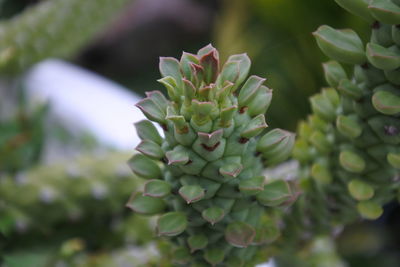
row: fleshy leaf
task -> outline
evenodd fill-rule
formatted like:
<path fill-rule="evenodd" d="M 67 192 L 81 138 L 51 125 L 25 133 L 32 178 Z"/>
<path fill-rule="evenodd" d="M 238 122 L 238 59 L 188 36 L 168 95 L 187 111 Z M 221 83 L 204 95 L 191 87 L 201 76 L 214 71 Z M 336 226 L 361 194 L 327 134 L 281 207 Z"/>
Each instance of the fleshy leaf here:
<path fill-rule="evenodd" d="M 222 208 L 214 206 L 206 209 L 202 212 L 202 216 L 205 220 L 209 222 L 213 225 L 223 219 L 225 215 L 225 211 Z"/>
<path fill-rule="evenodd" d="M 199 201 L 199 200 L 203 199 L 205 193 L 203 188 L 197 185 L 184 185 L 179 189 L 179 193 L 181 196 L 188 204 Z"/>
<path fill-rule="evenodd" d="M 143 195 L 148 196 L 160 198 L 164 197 L 170 194 L 171 192 L 171 186 L 168 182 L 161 180 L 151 180 L 147 182 L 144 187 L 144 191 Z"/>
<path fill-rule="evenodd" d="M 127 207 L 131 209 L 135 212 L 146 215 L 152 215 L 157 214 L 163 211 L 166 207 L 165 202 L 161 199 L 148 196 L 144 196 L 141 192 L 138 192 L 133 194 L 126 205 Z"/>
<path fill-rule="evenodd" d="M 146 120 L 142 120 L 134 124 L 137 133 L 140 139 L 144 140 L 147 139 L 152 141 L 158 144 L 159 145 L 161 145 L 162 141 L 162 137 L 159 135 L 158 131 L 154 125 L 150 121 Z"/>
<path fill-rule="evenodd" d="M 157 224 L 157 231 L 158 235 L 163 236 L 175 236 L 180 234 L 186 230 L 187 224 L 187 219 L 185 214 L 181 212 L 170 212 L 163 215 L 158 219 Z"/>
<path fill-rule="evenodd" d="M 225 240 L 233 246 L 241 248 L 244 248 L 248 246 L 252 243 L 255 236 L 255 229 L 251 226 L 243 222 L 238 221 L 236 222 L 230 223 L 227 227 L 225 231 Z"/>
<path fill-rule="evenodd" d="M 164 155 L 164 153 L 161 148 L 158 144 L 152 141 L 145 139 L 147 140 L 142 140 L 136 148 L 136 150 L 137 150 L 143 154 L 153 159 L 161 159 Z"/>
<path fill-rule="evenodd" d="M 152 160 L 141 154 L 135 154 L 128 162 L 129 167 L 130 167 L 135 174 L 143 178 L 148 179 L 157 179 L 161 177 L 161 170 L 159 166 Z"/>
<path fill-rule="evenodd" d="M 195 252 L 196 250 L 200 250 L 205 248 L 206 247 L 208 243 L 208 239 L 206 235 L 200 234 L 196 235 L 193 235 L 188 238 L 188 241 L 187 241 L 191 251 L 191 253 Z"/>
<path fill-rule="evenodd" d="M 348 184 L 348 189 L 352 197 L 357 200 L 367 200 L 372 198 L 374 194 L 374 189 L 368 184 L 362 181 L 357 179 L 352 179 Z"/>
<path fill-rule="evenodd" d="M 339 156 L 339 161 L 342 167 L 346 170 L 353 173 L 359 173 L 363 172 L 366 166 L 366 164 L 363 158 L 356 153 L 351 151 L 342 151 Z"/>

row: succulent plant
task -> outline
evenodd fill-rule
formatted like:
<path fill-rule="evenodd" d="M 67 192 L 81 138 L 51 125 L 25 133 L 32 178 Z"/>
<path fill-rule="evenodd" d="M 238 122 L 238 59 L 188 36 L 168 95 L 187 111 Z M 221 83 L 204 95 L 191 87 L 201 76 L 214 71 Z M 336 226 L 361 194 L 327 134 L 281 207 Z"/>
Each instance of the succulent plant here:
<path fill-rule="evenodd" d="M 154 125 L 148 120 L 141 121 L 135 124 L 138 134 L 142 140 L 136 149 L 142 153 L 134 155 L 128 163 L 135 174 L 147 180 L 143 190 L 133 194 L 127 205 L 135 212 L 148 215 L 159 214 L 156 230 L 158 235 L 168 237 L 176 247 L 174 260 L 175 264 L 199 266 L 244 266 L 256 261 L 257 247 L 271 242 L 279 236 L 277 221 L 281 207 L 290 205 L 297 197 L 296 189 L 293 184 L 283 180 L 267 180 L 262 176 L 263 164 L 260 154 L 270 166 L 285 160 L 290 155 L 295 135 L 280 129 L 275 129 L 258 138 L 267 126 L 264 115 L 268 108 L 272 97 L 272 90 L 263 85 L 265 79 L 257 76 L 251 76 L 246 80 L 250 67 L 250 60 L 246 54 L 231 55 L 221 69 L 218 51 L 209 44 L 194 54 L 184 52 L 180 60 L 169 57 L 160 57 L 160 70 L 162 77 L 159 81 L 166 87 L 169 100 L 159 91 L 148 92 L 146 97 L 137 104 L 147 118 L 161 126 L 164 137 L 161 137 Z"/>
<path fill-rule="evenodd" d="M 44 1 L 26 10 L 10 19 L 0 22 L 0 71 L 3 73 L 17 73 L 25 69 L 35 63 L 48 57 L 64 57 L 69 56 L 93 38 L 114 16 L 130 0 L 117 0 L 113 1 L 105 0 L 90 0 L 86 1 L 74 0 L 54 0 L 50 1 Z"/>
<path fill-rule="evenodd" d="M 336 0 L 336 2 L 347 10 L 364 18 L 371 23 L 372 31 L 370 40 L 365 47 L 359 36 L 351 29 L 337 30 L 327 26 L 321 26 L 314 34 L 321 49 L 332 60 L 323 64 L 326 80 L 330 87 L 310 98 L 313 113 L 306 122 L 301 122 L 298 129 L 299 137 L 296 141 L 293 156 L 301 162 L 301 184 L 305 194 L 294 207 L 298 214 L 297 219 L 287 218 L 294 223 L 287 223 L 301 234 L 332 231 L 332 227 L 344 225 L 359 218 L 376 219 L 381 216 L 385 204 L 395 199 L 399 191 L 400 145 L 400 79 L 400 2 L 393 0 Z M 348 74 L 342 64 L 354 66 L 352 73 Z"/>

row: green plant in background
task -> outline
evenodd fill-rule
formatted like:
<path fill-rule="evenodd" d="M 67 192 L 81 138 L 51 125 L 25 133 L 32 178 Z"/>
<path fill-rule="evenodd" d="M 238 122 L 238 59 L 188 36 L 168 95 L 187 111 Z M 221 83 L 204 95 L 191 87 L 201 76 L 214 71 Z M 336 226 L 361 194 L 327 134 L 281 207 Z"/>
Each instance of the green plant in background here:
<path fill-rule="evenodd" d="M 135 154 L 128 163 L 135 174 L 147 180 L 143 190 L 133 194 L 127 205 L 135 212 L 148 215 L 163 214 L 157 219 L 157 235 L 170 237 L 176 249 L 173 253 L 173 263 L 180 264 L 242 266 L 249 266 L 265 258 L 257 259 L 257 247 L 273 242 L 280 235 L 277 223 L 281 207 L 290 205 L 298 196 L 293 184 L 280 180 L 267 180 L 262 176 L 263 164 L 258 154 L 263 154 L 270 166 L 284 160 L 289 156 L 294 140 L 294 134 L 278 129 L 273 130 L 260 138 L 257 138 L 267 126 L 264 115 L 271 101 L 272 91 L 263 84 L 265 79 L 253 75 L 246 79 L 250 66 L 250 59 L 244 54 L 230 56 L 220 70 L 219 55 L 216 49 L 209 45 L 199 50 L 197 54 L 184 53 L 179 61 L 173 58 L 160 58 L 161 83 L 168 89 L 169 101 L 159 91 L 147 92 L 147 97 L 137 104 L 148 119 L 160 124 L 164 131 L 165 138 L 161 137 L 150 121 L 141 121 L 135 125 L 142 142 L 136 148 L 142 154 Z"/>
<path fill-rule="evenodd" d="M 126 154 L 114 152 L 106 152 L 99 156 L 87 155 L 66 163 L 62 162 L 57 164 L 39 166 L 26 171 L 22 171 L 16 175 L 1 175 L 0 180 L 0 211 L 1 215 L 0 230 L 4 235 L 0 240 L 3 255 L 10 266 L 30 266 L 28 263 L 24 264 L 32 253 L 45 262 L 35 266 L 54 266 L 56 261 L 77 262 L 85 262 L 90 260 L 81 260 L 82 256 L 91 258 L 102 257 L 100 251 L 118 251 L 129 245 L 140 245 L 144 247 L 152 240 L 149 221 L 136 215 L 127 215 L 124 204 L 133 190 L 139 186 L 139 182 L 131 173 L 125 162 L 128 158 Z M 77 242 L 81 245 L 76 249 Z"/>
<path fill-rule="evenodd" d="M 328 26 L 321 26 L 314 34 L 322 51 L 333 60 L 323 64 L 325 77 L 330 87 L 310 98 L 313 113 L 306 122 L 300 123 L 298 131 L 299 136 L 292 154 L 301 164 L 300 182 L 304 193 L 294 207 L 294 212 L 288 215 L 288 223 L 290 230 L 287 234 L 299 239 L 308 238 L 316 233 L 329 233 L 335 229 L 361 218 L 373 220 L 379 218 L 383 212 L 383 205 L 395 200 L 399 193 L 400 143 L 400 126 L 398 116 L 400 112 L 400 100 L 399 96 L 400 74 L 400 10 L 399 1 L 379 0 L 366 1 L 362 0 L 336 0 L 336 2 L 347 10 L 366 19 L 372 26 L 371 38 L 365 46 L 359 37 L 352 29 L 336 30 Z M 350 75 L 345 71 L 341 64 L 351 64 L 354 68 Z"/>
<path fill-rule="evenodd" d="M 26 9 L 19 14 L 11 18 L 0 23 L 0 73 L 5 74 L 17 74 L 33 64 L 49 57 L 64 57 L 69 56 L 86 44 L 108 24 L 118 11 L 119 11 L 131 0 L 89 0 L 85 1 L 77 0 L 52 0 L 50 1 L 44 1 Z"/>
<path fill-rule="evenodd" d="M 270 87 L 278 89 L 274 92 L 274 99 L 269 110 L 269 126 L 295 130 L 299 120 L 303 119 L 310 111 L 307 98 L 318 91 L 323 79 L 320 67 L 321 55 L 310 32 L 324 22 L 339 27 L 345 26 L 357 29 L 363 37 L 367 34 L 367 29 L 360 19 L 345 12 L 331 0 L 320 1 L 310 0 L 282 0 L 276 1 L 254 0 L 247 1 L 237 0 L 226 0 L 222 2 L 221 14 L 217 17 L 214 35 L 215 44 L 220 51 L 223 57 L 242 51 L 246 51 L 252 59 L 252 67 L 254 71 L 263 75 L 267 75 Z"/>

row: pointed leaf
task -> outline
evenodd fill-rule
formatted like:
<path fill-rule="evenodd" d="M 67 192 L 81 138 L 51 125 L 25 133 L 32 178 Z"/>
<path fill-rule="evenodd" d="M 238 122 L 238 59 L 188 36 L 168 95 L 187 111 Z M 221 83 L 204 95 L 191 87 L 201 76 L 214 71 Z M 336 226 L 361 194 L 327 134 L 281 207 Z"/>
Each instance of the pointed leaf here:
<path fill-rule="evenodd" d="M 241 248 L 244 248 L 248 246 L 252 243 L 255 236 L 255 229 L 251 226 L 243 222 L 241 222 L 237 221 L 237 222 L 230 223 L 227 227 L 225 231 L 225 240 L 233 246 Z"/>
<path fill-rule="evenodd" d="M 157 231 L 158 235 L 163 236 L 175 236 L 180 234 L 186 230 L 187 224 L 187 219 L 185 214 L 181 212 L 170 212 L 163 215 L 158 219 L 157 224 Z"/>
<path fill-rule="evenodd" d="M 283 205 L 292 198 L 292 194 L 291 189 L 288 183 L 282 180 L 276 180 L 264 186 L 264 190 L 260 192 L 256 195 L 257 200 L 263 205 L 265 206 L 274 207 Z"/>
<path fill-rule="evenodd" d="M 250 102 L 252 100 L 253 100 L 261 86 L 263 84 L 266 79 L 253 75 L 254 76 L 250 76 L 241 89 L 239 93 L 238 99 L 239 107 L 247 106 Z"/>
<path fill-rule="evenodd" d="M 384 0 L 371 0 L 369 5 L 368 7 L 371 12 L 372 16 L 376 18 L 377 20 L 387 24 L 400 24 L 400 7 L 394 3 L 390 1 Z"/>
<path fill-rule="evenodd" d="M 225 210 L 219 207 L 216 206 L 205 209 L 202 213 L 202 217 L 207 221 L 213 225 L 223 219 L 225 215 Z"/>
<path fill-rule="evenodd" d="M 136 148 L 136 150 L 137 150 L 143 154 L 153 159 L 161 159 L 164 155 L 164 153 L 159 145 L 152 141 L 145 139 L 147 140 L 142 140 Z"/>
<path fill-rule="evenodd" d="M 245 127 L 239 136 L 249 139 L 260 134 L 264 129 L 268 127 L 267 123 L 266 125 L 264 114 L 260 114 L 252 119 Z"/>
<path fill-rule="evenodd" d="M 265 177 L 263 176 L 257 176 L 252 178 L 246 179 L 242 179 L 239 183 L 239 190 L 242 192 L 258 192 L 263 190 L 264 189 Z"/>
<path fill-rule="evenodd" d="M 368 60 L 371 64 L 377 68 L 384 70 L 392 70 L 396 69 L 400 67 L 400 50 L 395 47 L 393 48 L 395 49 L 387 48 L 386 48 L 377 44 L 372 43 L 368 43 L 367 46 L 367 50 L 366 52 Z"/>
<path fill-rule="evenodd" d="M 126 206 L 131 209 L 135 212 L 146 215 L 153 215 L 162 212 L 165 208 L 166 207 L 165 202 L 161 199 L 148 196 L 144 196 L 141 192 L 133 193 Z"/>
<path fill-rule="evenodd" d="M 208 243 L 208 239 L 206 235 L 200 234 L 196 235 L 193 235 L 188 238 L 188 241 L 187 241 L 191 251 L 191 253 L 195 252 L 196 250 L 200 250 L 205 248 L 206 247 Z"/>
<path fill-rule="evenodd" d="M 162 138 L 159 134 L 158 131 L 151 121 L 143 120 L 134 124 L 137 133 L 140 139 L 144 140 L 147 139 L 152 141 L 160 145 L 162 144 Z"/>
<path fill-rule="evenodd" d="M 135 154 L 128 162 L 129 167 L 130 167 L 135 174 L 143 178 L 148 179 L 157 179 L 161 177 L 161 171 L 158 165 L 152 160 L 141 154 Z"/>
<path fill-rule="evenodd" d="M 243 168 L 242 164 L 238 163 L 232 163 L 228 164 L 225 164 L 219 168 L 219 173 L 223 176 L 229 178 L 234 178 L 238 176 L 241 172 Z"/>
<path fill-rule="evenodd" d="M 371 23 L 374 19 L 372 17 L 368 8 L 369 2 L 371 0 L 335 0 L 339 5 L 351 13 L 359 16 L 365 19 Z"/>
<path fill-rule="evenodd" d="M 165 197 L 171 193 L 171 186 L 168 182 L 161 180 L 151 180 L 147 182 L 144 187 L 144 191 L 143 195 L 148 196 L 159 198 Z"/>
<path fill-rule="evenodd" d="M 363 44 L 361 40 L 355 32 L 351 30 L 336 30 L 328 26 L 324 25 L 319 27 L 317 31 L 313 33 L 317 40 L 318 45 L 325 54 L 331 58 L 340 62 L 348 63 L 353 64 L 361 64 L 365 62 L 365 56 Z"/>
<path fill-rule="evenodd" d="M 184 165 L 189 162 L 189 155 L 187 151 L 187 149 L 182 146 L 177 146 L 171 151 L 166 152 L 166 157 L 168 161 L 168 165 Z"/>
<path fill-rule="evenodd" d="M 179 190 L 179 193 L 181 196 L 188 204 L 199 201 L 199 200 L 203 199 L 205 193 L 203 188 L 197 185 L 184 185 L 186 186 L 182 186 Z"/>

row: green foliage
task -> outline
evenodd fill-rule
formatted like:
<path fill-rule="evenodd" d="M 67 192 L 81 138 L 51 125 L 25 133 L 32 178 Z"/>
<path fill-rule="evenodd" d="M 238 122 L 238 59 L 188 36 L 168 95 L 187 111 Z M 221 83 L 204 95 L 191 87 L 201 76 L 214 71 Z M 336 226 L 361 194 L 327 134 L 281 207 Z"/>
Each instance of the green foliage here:
<path fill-rule="evenodd" d="M 301 123 L 298 129 L 299 137 L 296 141 L 293 155 L 301 164 L 301 185 L 305 193 L 293 209 L 298 211 L 297 220 L 288 217 L 289 229 L 297 231 L 296 237 L 304 236 L 305 231 L 313 234 L 333 232 L 335 226 L 343 226 L 360 218 L 371 219 L 378 219 L 383 212 L 383 206 L 396 198 L 400 186 L 397 159 L 400 129 L 398 118 L 399 93 L 397 80 L 390 73 L 400 68 L 400 52 L 396 32 L 398 25 L 397 17 L 398 1 L 372 1 L 368 7 L 364 0 L 338 1 L 337 2 L 351 12 L 369 20 L 374 17 L 370 41 L 365 45 L 353 30 L 337 30 L 327 26 L 321 26 L 314 34 L 322 51 L 333 60 L 324 64 L 325 78 L 331 87 L 312 97 L 311 102 L 313 113 L 306 122 Z M 349 76 L 341 64 L 353 64 L 353 70 Z M 287 236 L 294 232 L 288 231 Z M 295 220 L 297 225 L 292 225 Z"/>
<path fill-rule="evenodd" d="M 145 179 L 149 179 L 143 192 L 135 192 L 127 205 L 136 213 L 149 214 L 162 213 L 157 222 L 157 235 L 169 237 L 176 247 L 171 260 L 174 264 L 182 265 L 195 264 L 199 265 L 248 266 L 258 261 L 257 257 L 262 251 L 255 248 L 273 242 L 279 235 L 277 225 L 281 208 L 286 207 L 295 201 L 297 194 L 292 184 L 282 180 L 268 181 L 262 175 L 263 164 L 259 154 L 264 154 L 267 163 L 276 164 L 286 159 L 290 154 L 294 139 L 293 134 L 279 129 L 273 131 L 261 138 L 257 138 L 267 126 L 264 116 L 271 99 L 271 91 L 263 84 L 265 79 L 253 75 L 246 79 L 250 66 L 250 61 L 246 54 L 232 55 L 220 69 L 219 55 L 216 49 L 209 45 L 194 54 L 184 53 L 179 61 L 173 58 L 160 58 L 160 71 L 163 77 L 159 80 L 167 89 L 169 100 L 164 95 L 157 91 L 148 92 L 146 98 L 140 101 L 137 105 L 149 120 L 159 123 L 164 131 L 164 139 L 160 140 L 157 129 L 145 120 L 135 124 L 142 141 L 136 149 L 142 153 L 133 156 L 128 163 L 135 174 Z"/>
<path fill-rule="evenodd" d="M 89 42 L 114 16 L 129 0 L 117 0 L 113 1 L 105 0 L 90 0 L 86 1 L 76 0 L 52 0 L 43 2 L 26 9 L 21 13 L 11 18 L 0 23 L 0 71 L 3 73 L 17 73 L 25 69 L 35 63 L 48 57 L 66 57 L 72 55 L 76 50 Z"/>

